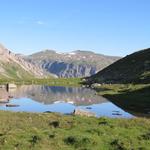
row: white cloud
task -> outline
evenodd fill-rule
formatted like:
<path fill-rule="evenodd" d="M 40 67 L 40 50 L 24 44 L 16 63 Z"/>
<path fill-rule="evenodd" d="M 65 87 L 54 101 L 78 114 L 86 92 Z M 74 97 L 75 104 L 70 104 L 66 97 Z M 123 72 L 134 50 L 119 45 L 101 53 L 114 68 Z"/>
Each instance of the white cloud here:
<path fill-rule="evenodd" d="M 42 21 L 37 21 L 36 23 L 39 25 L 43 25 L 46 24 Z"/>
<path fill-rule="evenodd" d="M 47 25 L 47 23 L 43 21 L 39 20 L 35 20 L 28 19 L 24 20 L 21 20 L 17 21 L 17 24 L 23 25 L 24 24 L 34 25 L 32 24 L 36 25 L 34 24 L 38 25 L 42 25 L 41 26 L 43 25 Z"/>

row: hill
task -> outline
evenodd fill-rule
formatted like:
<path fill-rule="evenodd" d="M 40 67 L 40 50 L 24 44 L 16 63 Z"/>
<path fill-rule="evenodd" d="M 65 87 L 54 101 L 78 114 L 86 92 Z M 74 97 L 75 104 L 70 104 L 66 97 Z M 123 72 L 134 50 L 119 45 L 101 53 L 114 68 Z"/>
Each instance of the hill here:
<path fill-rule="evenodd" d="M 142 50 L 141 50 L 125 57 L 119 60 L 102 70 L 96 74 L 92 76 L 87 79 L 88 83 L 150 83 L 150 48 Z"/>
<path fill-rule="evenodd" d="M 33 78 L 40 78 L 44 77 L 44 74 L 42 70 L 36 66 L 26 61 L 21 57 L 20 56 L 13 53 L 2 45 L 0 43 L 0 79 L 16 79 Z"/>

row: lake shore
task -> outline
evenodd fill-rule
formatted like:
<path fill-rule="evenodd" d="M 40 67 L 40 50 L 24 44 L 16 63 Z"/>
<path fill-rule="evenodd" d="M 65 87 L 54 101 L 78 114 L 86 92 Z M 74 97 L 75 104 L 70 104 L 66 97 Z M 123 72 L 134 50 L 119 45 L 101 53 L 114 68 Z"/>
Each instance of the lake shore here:
<path fill-rule="evenodd" d="M 63 115 L 56 113 L 30 113 L 20 112 L 0 111 L 0 149 L 18 149 L 25 150 L 29 149 L 36 150 L 80 150 L 87 149 L 97 150 L 101 148 L 103 150 L 111 150 L 121 149 L 125 150 L 138 149 L 143 149 L 148 150 L 150 146 L 150 120 L 145 118 L 132 118 L 128 119 L 118 118 L 109 118 L 99 117 L 101 118 L 69 115 Z M 135 98 L 140 100 L 140 96 L 148 95 L 143 98 L 144 105 L 148 101 L 149 93 L 149 85 L 133 85 L 103 85 L 95 89 L 99 95 L 103 95 L 104 97 L 108 97 L 118 104 L 115 98 L 121 98 L 128 107 L 127 98 L 132 102 L 132 99 Z M 67 80 L 62 80 L 62 83 L 58 82 L 57 81 L 58 85 L 63 85 L 61 84 L 67 85 Z M 46 84 L 47 80 L 41 80 L 36 83 L 39 84 Z M 78 87 L 81 80 L 75 80 L 75 84 L 76 82 Z M 122 95 L 126 93 L 128 95 Z M 142 92 L 145 95 L 141 95 Z M 74 81 L 73 79 L 72 86 Z M 150 106 L 146 105 L 148 107 Z"/>
<path fill-rule="evenodd" d="M 102 85 L 99 87 L 95 87 L 96 92 L 100 95 L 104 97 L 109 99 L 111 102 L 134 115 L 141 117 L 146 117 L 150 118 L 150 84 L 114 84 L 110 85 L 106 84 L 107 85 Z"/>
<path fill-rule="evenodd" d="M 26 80 L 17 79 L 19 80 L 15 79 L 0 79 L 0 85 L 6 84 L 9 83 L 13 83 L 17 85 L 31 85 L 29 84 L 42 85 L 57 86 L 63 86 L 78 87 L 82 85 L 82 79 L 80 78 L 50 78 L 40 79 L 36 79 L 32 78 L 34 79 L 24 79 Z"/>

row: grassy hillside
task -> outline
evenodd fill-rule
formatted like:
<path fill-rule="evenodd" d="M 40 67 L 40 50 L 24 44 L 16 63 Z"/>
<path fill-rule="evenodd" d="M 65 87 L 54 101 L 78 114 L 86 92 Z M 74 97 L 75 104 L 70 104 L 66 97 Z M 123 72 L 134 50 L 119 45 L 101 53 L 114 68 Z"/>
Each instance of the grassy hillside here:
<path fill-rule="evenodd" d="M 2 73 L 0 73 L 0 79 L 27 79 L 35 77 L 32 75 L 34 74 L 31 74 L 23 69 L 23 68 L 16 63 L 1 63 L 1 66 L 0 67 L 4 69 L 4 72 Z"/>
<path fill-rule="evenodd" d="M 150 48 L 148 49 L 142 50 L 127 56 L 122 59 L 121 59 L 109 66 L 104 69 L 96 74 L 89 78 L 88 81 L 92 83 L 96 82 L 101 83 L 139 83 L 150 83 Z"/>
<path fill-rule="evenodd" d="M 0 79 L 26 79 L 35 77 L 36 78 L 43 78 L 48 76 L 49 74 L 44 75 L 44 72 L 38 67 L 24 60 L 23 57 L 12 52 L 8 49 L 4 47 L 4 46 L 0 44 Z"/>
<path fill-rule="evenodd" d="M 0 130 L 0 149 L 5 150 L 10 150 L 15 149 L 22 150 L 26 150 L 30 149 L 35 150 L 132 150 L 130 149 L 139 150 L 149 150 L 150 144 L 150 120 L 137 118 L 131 119 L 120 119 L 98 118 L 91 118 L 75 116 L 63 116 L 58 114 L 48 113 L 43 114 L 25 113 L 16 113 L 0 111 L 0 123 L 1 121 Z"/>

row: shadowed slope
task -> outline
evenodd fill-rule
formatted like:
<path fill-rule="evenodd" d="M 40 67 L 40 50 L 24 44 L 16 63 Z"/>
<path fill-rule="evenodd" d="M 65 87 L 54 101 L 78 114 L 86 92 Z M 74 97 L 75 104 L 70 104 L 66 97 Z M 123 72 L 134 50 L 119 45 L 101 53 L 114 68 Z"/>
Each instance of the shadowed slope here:
<path fill-rule="evenodd" d="M 93 83 L 97 83 L 95 82 L 102 83 L 129 83 L 133 82 L 138 83 L 150 83 L 150 48 L 148 49 L 147 49 L 136 52 L 121 59 L 99 72 L 95 75 L 91 76 L 88 80 L 88 82 Z"/>

